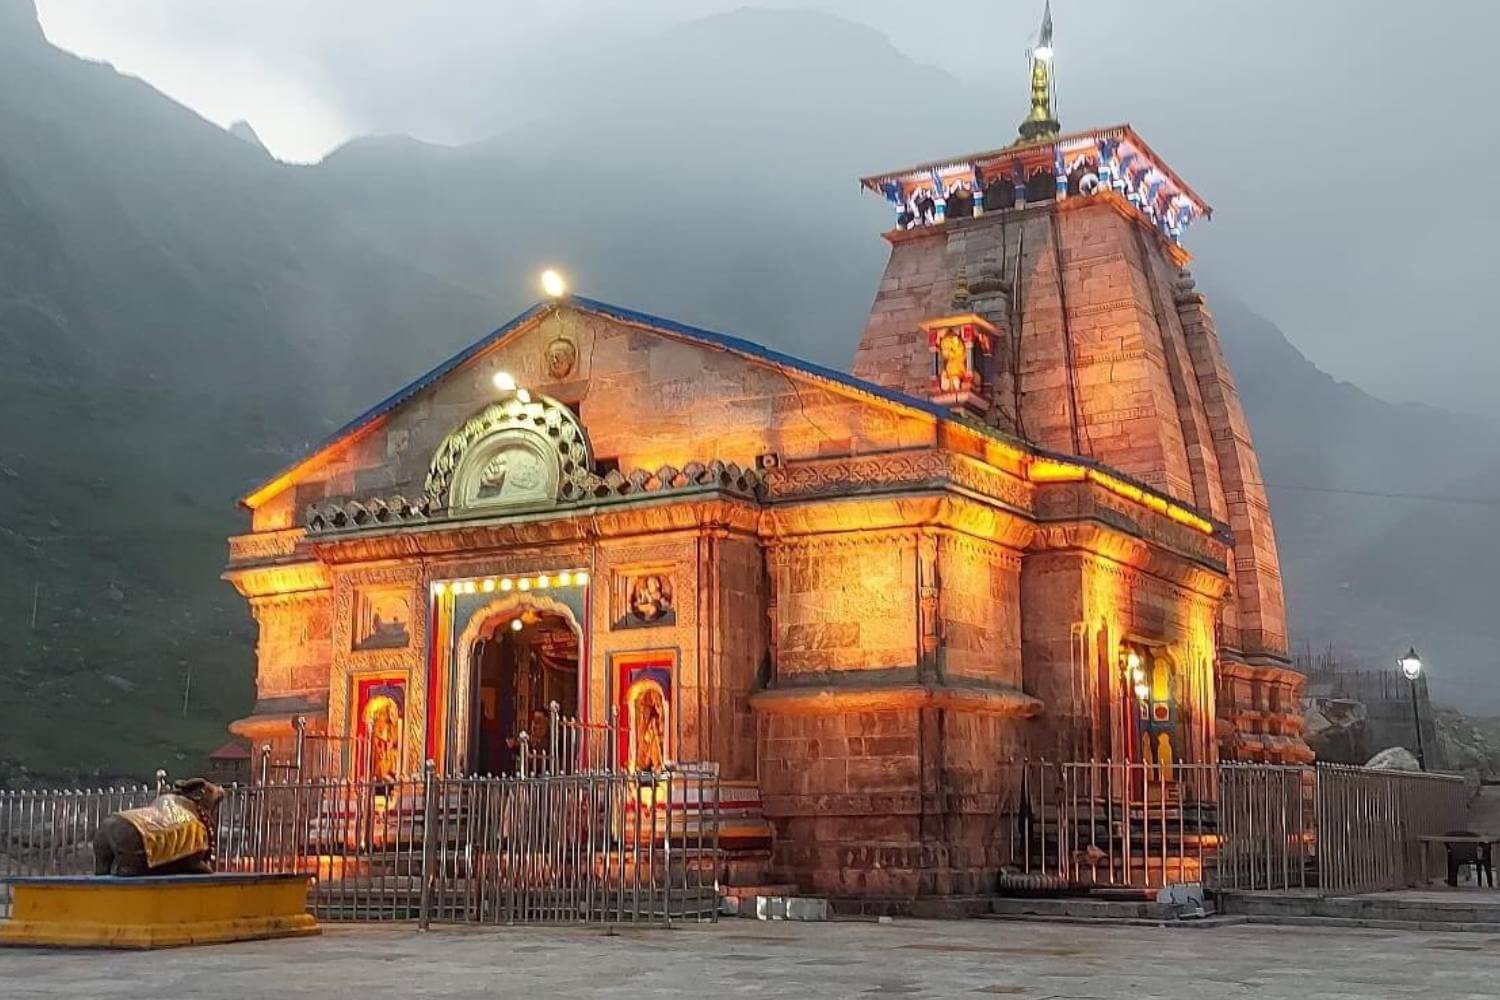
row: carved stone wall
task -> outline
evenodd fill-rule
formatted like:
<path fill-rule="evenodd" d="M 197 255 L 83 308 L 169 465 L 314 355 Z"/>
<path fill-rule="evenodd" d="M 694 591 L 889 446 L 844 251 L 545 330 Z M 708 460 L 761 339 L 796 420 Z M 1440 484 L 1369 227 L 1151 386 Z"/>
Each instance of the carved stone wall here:
<path fill-rule="evenodd" d="M 1174 665 L 1174 692 L 1187 734 L 1185 745 L 1173 746 L 1178 760 L 1212 764 L 1216 759 L 1214 666 L 1216 658 L 1215 629 L 1220 595 L 1200 592 L 1077 547 L 1028 552 L 1022 569 L 1023 647 L 1026 691 L 1046 703 L 1045 711 L 1029 728 L 1028 753 L 1053 759 L 1130 758 L 1136 750 L 1126 740 L 1124 715 L 1134 710 L 1129 684 L 1121 675 L 1121 654 L 1127 641 L 1163 651 Z"/>
<path fill-rule="evenodd" d="M 775 669 L 778 677 L 856 669 L 871 670 L 914 666 L 918 660 L 918 616 L 917 535 L 915 530 L 857 531 L 846 534 L 773 539 L 768 557 L 775 601 Z"/>
<path fill-rule="evenodd" d="M 1021 686 L 1021 647 L 1020 554 L 990 542 L 971 538 L 949 530 L 938 533 L 933 574 L 938 604 L 939 642 L 946 676 Z"/>
<path fill-rule="evenodd" d="M 702 669 L 700 628 L 703 586 L 698 556 L 698 531 L 682 531 L 650 537 L 628 537 L 602 540 L 594 554 L 592 615 L 593 643 L 589 685 L 591 704 L 598 707 L 602 719 L 618 701 L 618 658 L 634 654 L 663 653 L 674 662 L 672 755 L 676 760 L 694 761 L 711 759 L 705 733 L 711 725 L 709 695 Z M 618 627 L 630 595 L 619 589 L 627 575 L 647 571 L 671 578 L 674 612 L 670 622 L 625 628 Z"/>
<path fill-rule="evenodd" d="M 256 689 L 259 702 L 327 691 L 332 654 L 332 628 L 333 612 L 331 596 L 327 591 L 253 599 L 251 603 L 252 613 L 258 625 Z"/>
<path fill-rule="evenodd" d="M 398 676 L 405 681 L 407 702 L 403 724 L 405 741 L 403 765 L 408 773 L 418 773 L 422 765 L 426 712 L 425 670 L 428 622 L 427 584 L 419 564 L 341 568 L 334 576 L 333 599 L 332 660 L 329 683 L 329 733 L 341 736 L 353 735 L 350 717 L 354 685 L 361 676 L 386 675 Z M 356 607 L 361 589 L 399 590 L 407 595 L 411 612 L 409 640 L 405 646 L 394 648 L 355 649 Z"/>

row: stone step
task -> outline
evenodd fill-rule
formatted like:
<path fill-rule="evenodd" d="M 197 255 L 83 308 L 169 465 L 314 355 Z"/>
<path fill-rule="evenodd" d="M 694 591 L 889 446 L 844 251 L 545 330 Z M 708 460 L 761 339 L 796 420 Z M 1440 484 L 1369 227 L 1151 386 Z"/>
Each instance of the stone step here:
<path fill-rule="evenodd" d="M 990 902 L 990 914 L 1005 917 L 1060 917 L 1099 920 L 1134 920 L 1159 921 L 1179 919 L 1179 912 L 1175 907 L 1153 901 L 1101 899 L 1077 897 L 1029 898 L 995 897 Z M 1214 911 L 1211 905 L 1206 908 L 1208 915 L 1212 915 Z"/>
<path fill-rule="evenodd" d="M 756 885 L 726 885 L 721 887 L 721 894 L 725 896 L 747 897 L 762 896 L 780 896 L 787 897 L 796 896 L 798 887 L 791 883 L 780 884 L 772 883 Z"/>
<path fill-rule="evenodd" d="M 1321 897 L 1311 893 L 1230 892 L 1216 893 L 1219 909 L 1227 913 L 1279 919 L 1311 918 L 1359 921 L 1381 921 L 1403 923 L 1483 924 L 1492 930 L 1500 930 L 1500 893 L 1479 893 L 1451 899 L 1436 899 L 1400 893 L 1374 893 L 1366 895 Z"/>

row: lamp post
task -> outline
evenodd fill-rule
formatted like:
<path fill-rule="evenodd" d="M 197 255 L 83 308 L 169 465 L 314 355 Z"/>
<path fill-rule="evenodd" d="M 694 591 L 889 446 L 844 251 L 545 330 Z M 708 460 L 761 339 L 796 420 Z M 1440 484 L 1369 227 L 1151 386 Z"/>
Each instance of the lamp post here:
<path fill-rule="evenodd" d="M 1410 687 L 1414 726 L 1416 731 L 1416 752 L 1420 769 L 1426 770 L 1417 692 L 1417 681 L 1422 671 L 1423 664 L 1414 647 L 1410 647 L 1408 652 L 1397 661 L 1402 673 L 1409 682 Z"/>

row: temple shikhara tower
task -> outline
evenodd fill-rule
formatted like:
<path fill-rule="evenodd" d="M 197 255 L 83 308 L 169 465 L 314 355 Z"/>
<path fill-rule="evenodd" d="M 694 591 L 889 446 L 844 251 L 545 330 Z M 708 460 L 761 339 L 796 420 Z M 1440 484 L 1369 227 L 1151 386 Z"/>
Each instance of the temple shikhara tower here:
<path fill-rule="evenodd" d="M 1287 667 L 1285 615 L 1274 533 L 1250 433 L 1207 306 L 1190 278 L 1182 237 L 1210 208 L 1128 125 L 1064 133 L 1053 105 L 1050 17 L 1031 55 L 1030 109 L 1009 145 L 872 175 L 861 183 L 892 206 L 891 255 L 848 375 L 738 339 L 564 293 L 548 298 L 384 401 L 246 497 L 252 528 L 231 540 L 227 577 L 248 600 L 259 627 L 256 707 L 234 732 L 284 751 L 300 719 L 335 773 L 383 777 L 415 772 L 429 759 L 445 773 L 503 773 L 515 767 L 520 734 L 543 736 L 551 709 L 610 731 L 620 766 L 647 771 L 689 762 L 714 766 L 767 855 L 768 877 L 841 898 L 912 898 L 985 891 L 1009 860 L 997 820 L 1021 759 L 1149 761 L 1171 782 L 1176 767 L 1225 759 L 1304 762 L 1298 675 Z"/>

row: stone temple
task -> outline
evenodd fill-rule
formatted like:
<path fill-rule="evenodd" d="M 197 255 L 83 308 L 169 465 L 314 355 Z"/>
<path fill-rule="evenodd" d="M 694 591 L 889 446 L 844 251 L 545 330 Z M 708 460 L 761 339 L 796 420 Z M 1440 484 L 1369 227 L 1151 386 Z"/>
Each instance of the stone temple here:
<path fill-rule="evenodd" d="M 500 773 L 514 768 L 518 734 L 534 731 L 551 701 L 585 722 L 618 719 L 622 757 L 632 767 L 708 761 L 762 805 L 776 879 L 847 898 L 973 893 L 999 870 L 995 809 L 1011 758 L 1209 763 L 1220 759 L 1304 762 L 1298 674 L 1289 669 L 1276 543 L 1251 437 L 1208 307 L 1189 275 L 1181 237 L 1210 207 L 1127 125 L 1064 135 L 1052 114 L 1050 25 L 1032 56 L 1032 107 L 1014 144 L 873 175 L 862 184 L 891 203 L 890 257 L 849 374 L 814 365 L 743 340 L 572 295 L 540 303 L 368 411 L 244 498 L 251 531 L 231 539 L 227 579 L 246 597 L 259 628 L 256 706 L 231 729 L 254 743 L 285 747 L 299 715 L 346 775 L 414 773 L 429 759 L 447 773 Z"/>

